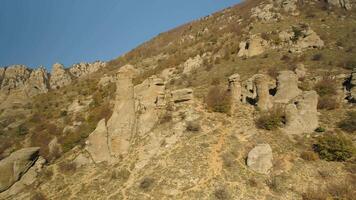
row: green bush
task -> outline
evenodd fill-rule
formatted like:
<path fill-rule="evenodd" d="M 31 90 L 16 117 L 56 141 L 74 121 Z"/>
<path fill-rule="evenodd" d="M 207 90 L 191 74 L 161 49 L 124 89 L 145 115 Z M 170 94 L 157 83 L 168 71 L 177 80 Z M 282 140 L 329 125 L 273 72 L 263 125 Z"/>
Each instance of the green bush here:
<path fill-rule="evenodd" d="M 205 100 L 209 110 L 214 111 L 212 112 L 229 113 L 230 111 L 231 105 L 230 98 L 230 94 L 220 86 L 215 86 L 211 88 L 210 89 Z"/>
<path fill-rule="evenodd" d="M 329 77 L 323 77 L 314 87 L 315 90 L 319 95 L 320 96 L 318 104 L 318 108 L 321 109 L 331 110 L 337 108 L 339 105 L 335 97 L 337 94 L 337 82 L 333 79 Z"/>
<path fill-rule="evenodd" d="M 315 132 L 321 133 L 326 131 L 325 128 L 321 127 L 319 127 L 315 129 Z"/>
<path fill-rule="evenodd" d="M 349 159 L 354 155 L 355 151 L 355 149 L 351 140 L 345 136 L 341 134 L 337 134 L 327 133 L 326 134 L 319 138 L 317 143 L 315 144 L 314 145 L 314 150 L 319 154 L 320 158 L 329 161 L 345 161 Z"/>
<path fill-rule="evenodd" d="M 285 116 L 284 112 L 280 109 L 275 109 L 269 112 L 263 113 L 262 113 L 258 119 L 257 118 L 256 124 L 258 128 L 268 130 L 275 130 L 278 128 L 283 126 L 285 122 Z"/>
<path fill-rule="evenodd" d="M 356 111 L 350 111 L 349 113 L 348 111 L 347 117 L 343 120 L 340 122 L 339 123 L 339 127 L 343 130 L 350 133 L 355 133 L 356 131 Z"/>

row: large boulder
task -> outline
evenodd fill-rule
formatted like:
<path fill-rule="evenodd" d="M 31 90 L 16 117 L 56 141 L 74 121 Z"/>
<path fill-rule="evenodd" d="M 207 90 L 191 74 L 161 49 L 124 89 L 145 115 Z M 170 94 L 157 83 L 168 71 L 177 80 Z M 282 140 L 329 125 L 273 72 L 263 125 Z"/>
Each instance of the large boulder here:
<path fill-rule="evenodd" d="M 283 103 L 285 104 L 296 97 L 301 94 L 302 91 L 298 88 L 298 79 L 296 74 L 292 71 L 281 71 L 278 76 L 277 79 L 277 91 L 275 96 L 274 97 L 274 102 L 277 103 Z"/>
<path fill-rule="evenodd" d="M 33 147 L 31 148 L 24 148 L 12 153 L 11 155 L 4 159 L 0 161 L 0 192 L 2 192 L 6 190 L 10 187 L 22 177 L 27 171 L 36 161 L 39 155 L 39 150 L 41 149 L 37 147 Z"/>
<path fill-rule="evenodd" d="M 255 147 L 248 153 L 247 164 L 249 168 L 258 173 L 264 174 L 268 174 L 273 165 L 272 162 L 273 157 L 272 152 L 272 150 L 269 144 L 259 144 Z"/>
<path fill-rule="evenodd" d="M 336 6 L 342 8 L 346 10 L 351 10 L 353 6 L 353 4 L 355 4 L 356 2 L 352 0 L 327 0 L 327 2 L 331 5 Z"/>
<path fill-rule="evenodd" d="M 86 149 L 95 163 L 108 162 L 110 162 L 111 158 L 108 141 L 108 133 L 105 119 L 102 119 L 98 124 L 96 128 L 89 136 L 86 142 Z"/>
<path fill-rule="evenodd" d="M 297 134 L 308 133 L 312 132 L 319 126 L 318 117 L 317 107 L 318 101 L 318 94 L 314 91 L 306 91 L 299 96 L 294 99 L 287 105 L 285 109 L 286 121 L 286 125 L 284 129 L 288 134 Z"/>
<path fill-rule="evenodd" d="M 53 89 L 57 89 L 70 84 L 72 81 L 72 79 L 70 73 L 66 70 L 62 64 L 57 63 L 53 65 L 50 80 L 50 87 Z"/>
<path fill-rule="evenodd" d="M 136 124 L 136 116 L 135 105 L 134 90 L 133 79 L 136 72 L 135 68 L 131 65 L 125 65 L 118 70 L 117 81 L 117 87 L 115 100 L 115 104 L 111 118 L 108 120 L 107 125 L 109 136 L 109 145 L 110 151 L 113 156 L 118 156 L 127 153 L 129 149 L 131 137 L 135 130 Z"/>

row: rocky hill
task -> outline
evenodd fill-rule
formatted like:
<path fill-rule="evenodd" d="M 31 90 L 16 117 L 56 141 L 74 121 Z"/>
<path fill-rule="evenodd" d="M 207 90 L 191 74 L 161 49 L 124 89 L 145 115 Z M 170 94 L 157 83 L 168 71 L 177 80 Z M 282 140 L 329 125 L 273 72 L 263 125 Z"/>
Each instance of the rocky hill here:
<path fill-rule="evenodd" d="M 282 199 L 324 200 L 333 199 L 354 199 L 356 188 L 355 136 L 356 130 L 356 14 L 356 0 L 250 0 L 161 34 L 124 55 L 107 63 L 97 62 L 89 64 L 81 63 L 66 69 L 61 64 L 55 64 L 50 75 L 42 68 L 33 70 L 21 65 L 0 68 L 0 173 L 0 199 L 247 199 Z"/>

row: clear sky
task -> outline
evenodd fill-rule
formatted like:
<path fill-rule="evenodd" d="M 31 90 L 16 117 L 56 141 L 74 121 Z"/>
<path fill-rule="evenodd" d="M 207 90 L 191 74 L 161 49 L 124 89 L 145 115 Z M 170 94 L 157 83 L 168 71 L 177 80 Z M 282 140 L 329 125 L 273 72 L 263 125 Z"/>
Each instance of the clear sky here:
<path fill-rule="evenodd" d="M 0 67 L 15 64 L 24 64 L 30 67 L 45 66 L 50 70 L 54 62 L 59 62 L 67 66 L 80 62 L 91 62 L 97 60 L 108 61 L 130 50 L 160 33 L 195 19 L 202 17 L 229 6 L 237 4 L 240 0 L 0 0 Z"/>

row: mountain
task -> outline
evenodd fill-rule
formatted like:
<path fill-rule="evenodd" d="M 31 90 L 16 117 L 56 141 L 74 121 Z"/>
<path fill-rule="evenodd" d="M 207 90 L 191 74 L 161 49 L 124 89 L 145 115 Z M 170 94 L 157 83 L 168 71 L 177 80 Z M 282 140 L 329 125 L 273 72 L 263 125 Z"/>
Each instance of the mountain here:
<path fill-rule="evenodd" d="M 112 61 L 89 64 L 83 63 L 67 68 L 59 64 L 54 65 L 52 73 L 48 73 L 42 68 L 31 70 L 21 64 L 0 69 L 0 156 L 0 199 L 247 199 L 301 199 L 306 200 L 323 199 L 353 199 L 356 191 L 355 161 L 356 117 L 356 36 L 356 0 L 249 0 L 242 3 L 163 33 Z"/>

